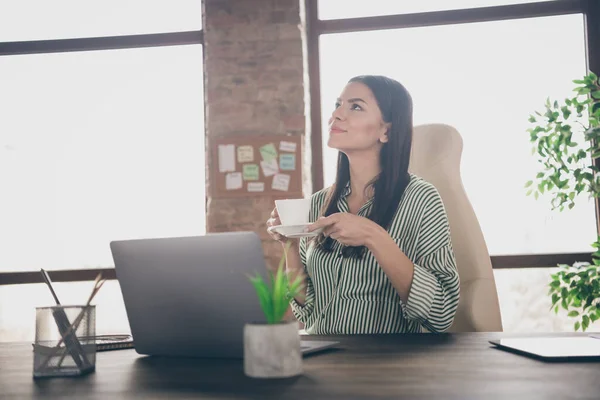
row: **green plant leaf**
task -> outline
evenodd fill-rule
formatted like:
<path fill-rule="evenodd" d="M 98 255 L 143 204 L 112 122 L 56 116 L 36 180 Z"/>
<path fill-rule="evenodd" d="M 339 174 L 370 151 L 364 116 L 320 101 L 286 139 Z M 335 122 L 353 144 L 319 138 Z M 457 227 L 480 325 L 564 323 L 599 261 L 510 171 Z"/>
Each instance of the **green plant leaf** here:
<path fill-rule="evenodd" d="M 575 317 L 579 316 L 579 312 L 575 310 L 568 312 L 568 317 Z"/>
<path fill-rule="evenodd" d="M 552 293 L 552 304 L 551 308 L 555 306 L 555 304 L 559 301 L 559 297 L 558 294 L 554 293 L 553 295 Z"/>
<path fill-rule="evenodd" d="M 258 296 L 260 305 L 262 310 L 266 317 L 267 323 L 273 323 L 272 301 L 268 286 L 260 275 L 256 275 L 258 276 L 250 278 L 251 283 L 253 284 Z"/>
<path fill-rule="evenodd" d="M 581 323 L 582 329 L 585 332 L 589 326 L 589 321 L 590 323 L 589 317 L 586 315 L 584 315 L 582 319 L 582 325 Z"/>
<path fill-rule="evenodd" d="M 527 181 L 524 187 L 526 188 L 530 187 L 533 183 L 533 181 L 531 180 L 529 181 Z"/>
<path fill-rule="evenodd" d="M 580 322 L 578 321 L 576 322 L 575 322 L 574 326 L 574 330 L 577 331 L 579 330 L 580 326 Z"/>

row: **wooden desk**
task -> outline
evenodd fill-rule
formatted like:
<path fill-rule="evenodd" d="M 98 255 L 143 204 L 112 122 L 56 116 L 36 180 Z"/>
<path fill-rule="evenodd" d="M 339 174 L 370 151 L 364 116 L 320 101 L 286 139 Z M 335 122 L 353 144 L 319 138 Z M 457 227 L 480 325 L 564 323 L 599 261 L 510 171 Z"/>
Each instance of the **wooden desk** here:
<path fill-rule="evenodd" d="M 257 380 L 245 377 L 241 360 L 170 359 L 140 356 L 133 350 L 122 350 L 98 353 L 96 372 L 85 377 L 32 380 L 32 355 L 31 344 L 0 344 L 0 399 L 131 399 L 135 398 L 154 399 L 207 398 L 300 399 L 307 400 L 330 399 L 386 398 L 405 399 L 521 399 L 600 399 L 600 362 L 547 363 L 491 348 L 486 340 L 509 335 L 495 334 L 424 334 L 418 335 L 358 336 L 334 337 L 342 343 L 337 350 L 306 357 L 304 376 L 280 380 Z"/>

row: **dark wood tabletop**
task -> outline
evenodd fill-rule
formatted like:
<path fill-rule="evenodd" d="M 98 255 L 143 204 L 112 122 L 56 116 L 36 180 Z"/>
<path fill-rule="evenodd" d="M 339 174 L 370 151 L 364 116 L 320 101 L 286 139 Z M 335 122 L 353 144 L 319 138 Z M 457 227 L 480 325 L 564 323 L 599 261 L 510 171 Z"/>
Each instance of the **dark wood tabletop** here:
<path fill-rule="evenodd" d="M 425 334 L 325 337 L 303 337 L 318 340 L 337 340 L 341 342 L 337 349 L 305 357 L 303 376 L 283 379 L 254 379 L 244 376 L 242 360 L 220 360 L 165 358 L 141 356 L 133 350 L 118 350 L 98 353 L 95 372 L 83 377 L 69 378 L 32 379 L 32 348 L 30 343 L 0 343 L 0 399 L 166 399 L 196 398 L 201 399 L 301 399 L 305 400 L 328 399 L 477 399 L 600 399 L 600 362 L 546 362 L 502 351 L 492 347 L 487 340 L 509 336 L 505 334 L 466 333 L 462 334 Z"/>

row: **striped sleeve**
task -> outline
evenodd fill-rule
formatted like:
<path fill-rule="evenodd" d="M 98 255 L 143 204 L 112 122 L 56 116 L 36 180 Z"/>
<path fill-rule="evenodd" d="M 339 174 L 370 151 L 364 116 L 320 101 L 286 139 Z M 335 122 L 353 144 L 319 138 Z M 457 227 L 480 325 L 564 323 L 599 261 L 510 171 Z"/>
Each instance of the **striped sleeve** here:
<path fill-rule="evenodd" d="M 450 237 L 449 225 L 443 203 L 439 194 L 432 185 L 428 194 L 423 217 L 419 231 L 419 240 L 418 251 L 415 258 L 413 279 L 407 302 L 403 307 L 406 317 L 417 321 L 431 332 L 442 332 L 447 330 L 452 324 L 458 306 L 459 296 L 459 279 Z"/>

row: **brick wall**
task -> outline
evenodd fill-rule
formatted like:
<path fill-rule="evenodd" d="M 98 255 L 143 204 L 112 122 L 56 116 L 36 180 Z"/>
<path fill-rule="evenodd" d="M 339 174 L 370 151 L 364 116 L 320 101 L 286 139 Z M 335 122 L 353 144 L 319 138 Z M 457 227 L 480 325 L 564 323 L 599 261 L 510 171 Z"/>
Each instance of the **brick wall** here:
<path fill-rule="evenodd" d="M 305 115 L 303 57 L 299 0 L 205 0 L 204 22 L 205 88 L 205 124 L 208 150 L 215 138 L 228 136 L 285 134 L 300 135 L 305 139 Z M 281 246 L 269 240 L 265 227 L 265 223 L 274 205 L 274 198 L 267 196 L 254 198 L 218 199 L 211 196 L 211 175 L 217 163 L 207 151 L 207 232 L 215 232 L 249 230 L 260 233 L 269 268 L 275 268 L 281 254 Z"/>

